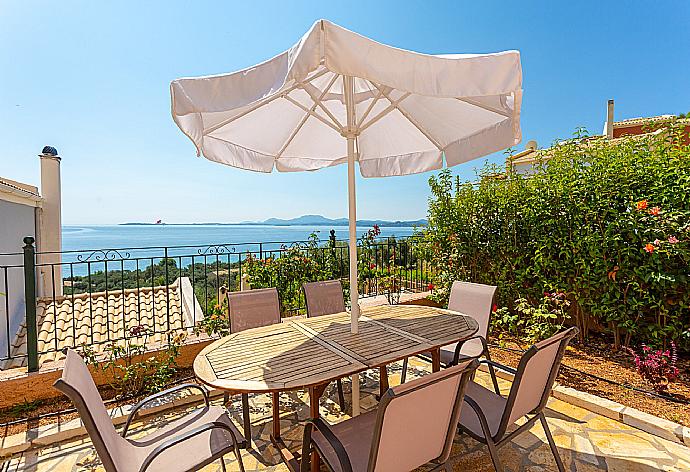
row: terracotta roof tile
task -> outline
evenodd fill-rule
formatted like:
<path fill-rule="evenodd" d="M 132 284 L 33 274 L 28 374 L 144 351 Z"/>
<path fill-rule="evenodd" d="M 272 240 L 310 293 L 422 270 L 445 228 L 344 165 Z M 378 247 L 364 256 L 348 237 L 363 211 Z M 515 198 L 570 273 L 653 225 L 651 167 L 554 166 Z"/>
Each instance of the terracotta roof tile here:
<path fill-rule="evenodd" d="M 37 305 L 39 365 L 64 358 L 62 352 L 64 348 L 89 344 L 98 354 L 112 341 L 123 339 L 135 325 L 143 325 L 156 333 L 147 338 L 146 342 L 153 345 L 166 341 L 168 332 L 191 328 L 204 316 L 197 301 L 193 301 L 196 313 L 189 313 L 189 302 L 183 302 L 184 293 L 193 295 L 193 290 L 180 290 L 180 285 L 189 284 L 188 278 L 183 278 L 170 285 L 137 289 L 115 290 L 106 292 L 86 293 L 61 297 L 55 300 L 48 298 L 40 300 Z M 14 341 L 12 348 L 12 358 L 2 367 L 6 369 L 26 365 L 26 326 L 22 325 Z"/>

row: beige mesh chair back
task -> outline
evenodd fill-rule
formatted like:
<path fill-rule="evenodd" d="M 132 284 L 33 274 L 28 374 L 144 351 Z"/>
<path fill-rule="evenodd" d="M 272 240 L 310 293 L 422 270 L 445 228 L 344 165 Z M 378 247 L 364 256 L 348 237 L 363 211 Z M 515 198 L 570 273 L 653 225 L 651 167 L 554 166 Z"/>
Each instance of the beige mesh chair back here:
<path fill-rule="evenodd" d="M 72 350 L 68 350 L 62 375 L 53 386 L 70 398 L 79 414 L 99 456 L 107 472 L 124 471 L 127 464 L 122 460 L 132 446 L 125 439 L 118 435 L 90 373 L 85 363 L 78 353 Z"/>
<path fill-rule="evenodd" d="M 235 292 L 228 293 L 228 306 L 230 321 L 230 330 L 234 333 L 253 328 L 271 325 L 280 322 L 280 305 L 278 296 L 278 292 L 276 288 L 267 288 Z"/>
<path fill-rule="evenodd" d="M 207 391 L 195 384 L 180 385 L 146 398 L 133 408 L 120 435 L 116 431 L 86 364 L 76 351 L 68 350 L 62 375 L 54 384 L 55 388 L 68 396 L 75 406 L 89 435 L 106 472 L 137 472 L 154 471 L 179 472 L 197 470 L 216 460 L 220 460 L 224 471 L 223 456 L 231 452 L 235 453 L 240 471 L 244 471 L 239 449 L 244 440 L 231 421 L 223 408 L 209 405 Z M 124 438 L 132 421 L 143 406 L 155 402 L 159 403 L 168 396 L 184 389 L 196 389 L 202 392 L 206 407 L 195 410 L 149 434 L 141 440 L 132 440 Z"/>
<path fill-rule="evenodd" d="M 448 305 L 448 309 L 460 312 L 473 318 L 477 321 L 479 326 L 477 334 L 486 340 L 488 335 L 492 305 L 495 292 L 497 287 L 488 285 L 467 282 L 455 281 L 452 286 Z M 472 339 L 462 345 L 461 353 L 467 353 L 473 357 L 478 350 L 478 355 L 482 353 L 483 347 L 479 339 Z"/>
<path fill-rule="evenodd" d="M 475 319 L 479 326 L 476 335 L 460 343 L 455 343 L 444 346 L 440 349 L 441 363 L 445 366 L 449 366 L 461 361 L 482 356 L 490 359 L 487 342 L 490 319 L 494 295 L 497 287 L 488 285 L 467 282 L 455 281 L 452 286 L 448 305 L 448 309 L 459 312 Z M 406 358 L 403 363 L 403 369 L 400 382 L 405 383 L 408 363 Z M 489 366 L 490 374 L 496 390 L 498 391 L 498 384 L 493 368 Z M 424 354 L 419 357 L 430 360 L 429 354 Z"/>
<path fill-rule="evenodd" d="M 502 468 L 496 451 L 517 435 L 529 429 L 538 418 L 542 425 L 559 470 L 563 471 L 564 467 L 557 450 L 543 412 L 546 405 L 554 382 L 558 373 L 567 345 L 578 332 L 577 328 L 572 327 L 557 334 L 530 347 L 521 358 L 517 370 L 491 362 L 494 367 L 513 373 L 514 377 L 510 392 L 506 398 L 475 383 L 469 384 L 465 400 L 466 406 L 462 411 L 460 423 L 461 429 L 477 439 L 487 444 L 496 470 L 500 472 Z M 529 415 L 533 415 L 522 425 L 507 435 L 508 428 L 521 418 Z"/>
<path fill-rule="evenodd" d="M 319 419 L 309 423 L 305 432 L 303 458 L 309 458 L 309 447 L 312 443 L 331 470 L 338 472 L 360 471 L 393 472 L 409 471 L 431 462 L 437 464 L 438 468 L 446 468 L 456 430 L 466 386 L 478 364 L 478 360 L 470 360 L 455 366 L 389 389 L 383 396 L 377 409 L 331 427 Z M 307 464 L 303 460 L 302 471 L 306 471 Z M 312 428 L 316 429 L 312 435 Z"/>
<path fill-rule="evenodd" d="M 327 281 L 322 281 L 303 283 L 303 289 L 304 291 L 308 317 L 313 317 L 344 312 L 346 311 L 341 280 L 329 280 Z"/>
<path fill-rule="evenodd" d="M 573 327 L 535 344 L 521 358 L 506 406 L 505 421 L 506 425 L 510 425 L 523 416 L 545 407 L 562 360 L 567 345 L 578 330 Z"/>

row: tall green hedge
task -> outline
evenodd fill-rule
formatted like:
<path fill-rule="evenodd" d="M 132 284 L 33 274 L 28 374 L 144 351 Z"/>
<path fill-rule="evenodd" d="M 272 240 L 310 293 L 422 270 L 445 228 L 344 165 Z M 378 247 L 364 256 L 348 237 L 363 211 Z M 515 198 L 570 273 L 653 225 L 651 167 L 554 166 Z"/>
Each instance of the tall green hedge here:
<path fill-rule="evenodd" d="M 594 329 L 612 334 L 618 346 L 641 342 L 660 344 L 672 339 L 688 348 L 690 344 L 690 292 L 688 288 L 690 252 L 690 151 L 680 129 L 670 129 L 659 133 L 611 141 L 580 136 L 549 149 L 550 159 L 541 159 L 530 176 L 510 174 L 505 179 L 485 177 L 478 184 L 464 183 L 447 170 L 429 179 L 432 194 L 428 212 L 429 225 L 424 234 L 423 253 L 432 260 L 437 273 L 435 296 L 443 302 L 453 280 L 466 280 L 498 285 L 498 304 L 512 308 L 515 299 L 526 298 L 536 305 L 546 292 L 564 291 L 570 302 L 569 315 L 580 328 L 585 339 Z"/>

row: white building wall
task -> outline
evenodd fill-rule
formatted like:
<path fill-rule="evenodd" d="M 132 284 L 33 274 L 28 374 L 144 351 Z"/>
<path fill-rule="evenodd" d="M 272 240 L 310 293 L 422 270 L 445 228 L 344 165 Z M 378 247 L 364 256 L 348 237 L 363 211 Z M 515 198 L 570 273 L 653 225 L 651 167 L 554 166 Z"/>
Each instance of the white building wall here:
<path fill-rule="evenodd" d="M 0 359 L 8 356 L 8 343 L 12 342 L 25 315 L 23 258 L 23 238 L 28 235 L 35 238 L 36 210 L 34 206 L 11 202 L 0 199 L 0 294 L 0 347 Z M 13 255 L 5 255 L 9 253 L 18 253 Z"/>

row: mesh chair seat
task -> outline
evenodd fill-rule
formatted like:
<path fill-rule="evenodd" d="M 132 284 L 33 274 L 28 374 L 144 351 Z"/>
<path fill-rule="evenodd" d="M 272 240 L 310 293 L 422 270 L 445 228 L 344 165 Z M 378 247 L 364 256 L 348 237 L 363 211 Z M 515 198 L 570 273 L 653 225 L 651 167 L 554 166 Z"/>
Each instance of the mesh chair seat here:
<path fill-rule="evenodd" d="M 469 382 L 466 388 L 465 397 L 474 400 L 485 414 L 491 436 L 494 436 L 497 434 L 507 402 L 505 398 L 488 389 L 474 382 Z M 471 408 L 465 406 L 461 411 L 460 422 L 469 432 L 478 437 L 483 438 L 484 434 L 477 413 Z"/>
<path fill-rule="evenodd" d="M 205 457 L 216 457 L 233 452 L 232 441 L 229 432 L 222 430 L 212 430 L 196 436 L 185 442 L 182 446 L 187 453 L 182 453 L 181 448 L 171 448 L 156 458 L 145 471 L 151 472 L 190 471 L 197 470 L 199 465 L 199 459 Z M 130 444 L 137 446 L 127 458 L 130 467 L 126 466 L 125 470 L 137 471 L 145 459 L 163 441 L 190 431 L 204 424 L 217 421 L 225 424 L 232 429 L 238 441 L 244 440 L 242 435 L 229 418 L 225 409 L 219 406 L 212 406 L 194 412 L 170 424 L 139 440 L 129 440 Z"/>
<path fill-rule="evenodd" d="M 340 440 L 351 462 L 353 472 L 363 472 L 367 470 L 374 432 L 377 414 L 375 410 L 354 417 L 350 420 L 341 422 L 331 427 L 332 431 Z M 326 462 L 333 467 L 333 472 L 343 472 L 335 451 L 320 431 L 316 430 L 312 436 L 312 441 L 315 445 Z"/>

